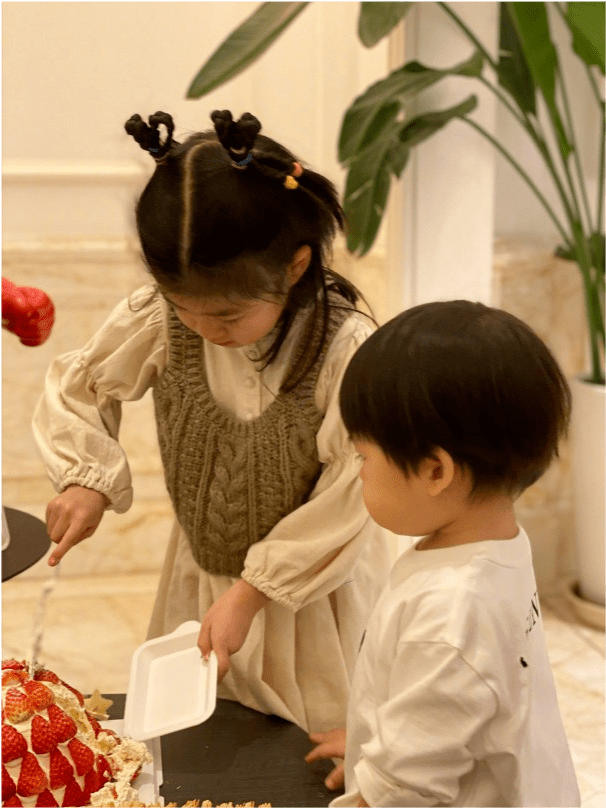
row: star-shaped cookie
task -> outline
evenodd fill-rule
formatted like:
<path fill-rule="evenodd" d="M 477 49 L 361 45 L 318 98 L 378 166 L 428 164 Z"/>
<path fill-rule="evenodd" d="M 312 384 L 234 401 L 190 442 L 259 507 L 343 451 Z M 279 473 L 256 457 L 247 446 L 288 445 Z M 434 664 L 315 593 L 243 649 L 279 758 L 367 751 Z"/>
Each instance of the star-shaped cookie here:
<path fill-rule="evenodd" d="M 113 704 L 112 700 L 104 698 L 101 694 L 99 690 L 95 690 L 89 697 L 84 700 L 84 706 L 95 718 L 105 720 L 109 718 L 107 711 Z"/>

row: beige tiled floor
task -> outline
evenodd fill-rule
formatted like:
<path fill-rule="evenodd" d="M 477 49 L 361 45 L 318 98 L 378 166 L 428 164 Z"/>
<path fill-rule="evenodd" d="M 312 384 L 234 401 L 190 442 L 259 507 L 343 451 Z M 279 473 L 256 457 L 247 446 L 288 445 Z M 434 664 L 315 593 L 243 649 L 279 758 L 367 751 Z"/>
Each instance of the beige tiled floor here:
<path fill-rule="evenodd" d="M 156 574 L 141 573 L 126 575 L 68 576 L 59 579 L 47 602 L 46 627 L 40 659 L 64 678 L 85 692 L 98 688 L 105 693 L 122 692 L 126 689 L 132 652 L 144 639 L 158 578 Z M 542 611 L 561 709 L 576 769 L 584 807 L 603 808 L 606 804 L 606 792 L 604 780 L 604 633 L 577 623 L 563 597 L 558 594 L 543 598 Z M 34 614 L 40 595 L 43 577 L 19 576 L 3 585 L 2 657 L 30 658 Z"/>

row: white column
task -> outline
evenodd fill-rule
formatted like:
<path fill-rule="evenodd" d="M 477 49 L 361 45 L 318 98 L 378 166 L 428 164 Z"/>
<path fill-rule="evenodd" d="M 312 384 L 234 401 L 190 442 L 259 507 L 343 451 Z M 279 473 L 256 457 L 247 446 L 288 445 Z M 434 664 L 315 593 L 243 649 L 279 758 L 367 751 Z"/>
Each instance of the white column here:
<path fill-rule="evenodd" d="M 493 241 L 494 174 L 494 148 L 466 123 L 456 120 L 414 150 L 400 182 L 393 183 L 388 214 L 388 297 L 391 317 L 407 307 L 428 301 L 461 298 L 490 303 Z M 450 67 L 471 56 L 474 47 L 456 25 L 436 3 L 415 3 L 405 20 L 403 28 L 391 36 L 391 69 L 414 59 L 430 67 Z M 423 93 L 418 99 L 415 111 L 450 107 L 475 92 L 480 102 L 472 115 L 485 129 L 494 133 L 496 105 L 495 96 L 477 80 L 451 77 Z M 489 51 L 496 54 L 498 39 L 498 4 L 491 2 L 463 2 L 450 5 Z"/>

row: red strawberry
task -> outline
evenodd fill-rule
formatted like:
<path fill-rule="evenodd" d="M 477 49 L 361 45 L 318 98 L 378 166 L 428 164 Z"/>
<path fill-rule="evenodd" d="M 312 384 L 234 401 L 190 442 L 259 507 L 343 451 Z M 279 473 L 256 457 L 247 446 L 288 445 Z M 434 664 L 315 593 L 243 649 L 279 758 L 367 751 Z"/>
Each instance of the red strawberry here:
<path fill-rule="evenodd" d="M 27 680 L 28 673 L 22 670 L 6 669 L 2 674 L 2 686 L 7 687 L 11 685 L 20 685 Z"/>
<path fill-rule="evenodd" d="M 55 700 L 53 693 L 42 683 L 29 680 L 22 686 L 30 698 L 30 702 L 35 712 L 45 709 L 51 704 L 53 704 Z"/>
<path fill-rule="evenodd" d="M 40 715 L 35 715 L 32 720 L 31 729 L 31 746 L 34 753 L 39 754 L 44 754 L 49 752 L 57 746 L 57 742 L 53 731 L 49 722 Z"/>
<path fill-rule="evenodd" d="M 72 779 L 67 786 L 63 797 L 62 806 L 66 806 L 72 808 L 85 805 L 85 795 L 75 779 Z"/>
<path fill-rule="evenodd" d="M 7 807 L 14 808 L 22 808 L 23 805 L 19 798 L 15 795 L 7 800 L 3 801 L 2 805 Z"/>
<path fill-rule="evenodd" d="M 2 670 L 8 669 L 21 670 L 25 670 L 27 666 L 26 665 L 25 661 L 21 662 L 14 659 L 8 660 L 3 660 L 1 664 Z"/>
<path fill-rule="evenodd" d="M 50 751 L 50 772 L 49 774 L 51 791 L 66 785 L 74 777 L 73 768 L 71 764 L 65 756 L 57 749 Z"/>
<path fill-rule="evenodd" d="M 59 808 L 59 805 L 55 799 L 51 791 L 45 790 L 39 794 L 34 808 Z"/>
<path fill-rule="evenodd" d="M 16 786 L 13 780 L 10 776 L 5 766 L 3 764 L 2 769 L 2 800 L 8 799 L 16 794 Z"/>
<path fill-rule="evenodd" d="M 111 779 L 113 775 L 111 768 L 107 759 L 102 755 L 98 755 L 97 770 L 101 780 L 100 789 L 106 782 L 106 781 Z"/>
<path fill-rule="evenodd" d="M 34 679 L 37 681 L 48 681 L 57 684 L 61 684 L 61 681 L 58 676 L 54 673 L 45 669 L 39 669 L 34 675 Z"/>
<path fill-rule="evenodd" d="M 27 720 L 34 712 L 30 703 L 29 697 L 15 687 L 9 687 L 6 692 L 4 709 L 6 720 L 13 724 L 20 723 Z"/>
<path fill-rule="evenodd" d="M 68 684 L 62 681 L 61 684 L 73 693 L 77 698 L 79 703 L 83 708 L 84 704 L 84 697 L 79 691 Z"/>
<path fill-rule="evenodd" d="M 83 788 L 87 802 L 90 802 L 90 796 L 102 788 L 106 781 L 101 776 L 95 768 L 91 768 L 85 776 Z"/>
<path fill-rule="evenodd" d="M 17 787 L 17 793 L 23 797 L 30 797 L 38 794 L 49 787 L 48 779 L 38 762 L 35 755 L 29 752 L 24 757 L 21 765 L 21 769 Z"/>
<path fill-rule="evenodd" d="M 76 738 L 69 740 L 68 747 L 78 776 L 83 776 L 93 767 L 95 755 L 91 749 Z"/>
<path fill-rule="evenodd" d="M 51 704 L 48 708 L 48 714 L 53 732 L 58 743 L 63 743 L 67 741 L 75 735 L 77 731 L 76 722 L 55 704 Z"/>
<path fill-rule="evenodd" d="M 93 715 L 93 714 L 87 711 L 86 714 L 88 720 L 95 734 L 95 737 L 98 737 L 99 734 L 103 729 L 97 719 Z"/>
<path fill-rule="evenodd" d="M 23 757 L 28 750 L 27 742 L 23 735 L 14 727 L 8 724 L 2 724 L 2 759 L 4 764 Z"/>

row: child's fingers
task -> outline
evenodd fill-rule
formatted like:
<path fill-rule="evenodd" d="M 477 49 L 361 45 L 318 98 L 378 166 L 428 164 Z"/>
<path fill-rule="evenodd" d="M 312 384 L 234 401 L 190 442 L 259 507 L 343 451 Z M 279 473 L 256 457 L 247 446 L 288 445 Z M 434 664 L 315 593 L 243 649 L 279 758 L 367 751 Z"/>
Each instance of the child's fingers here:
<path fill-rule="evenodd" d="M 201 653 L 204 659 L 207 659 L 212 649 L 210 637 L 210 623 L 205 619 L 202 624 L 197 643 Z"/>
<path fill-rule="evenodd" d="M 339 764 L 327 777 L 325 780 L 326 787 L 330 790 L 336 790 L 342 788 L 344 785 L 344 764 Z"/>
<path fill-rule="evenodd" d="M 72 528 L 67 531 L 59 541 L 51 539 L 57 543 L 57 547 L 53 551 L 48 562 L 50 566 L 55 566 L 73 546 L 77 544 L 84 539 L 89 537 L 94 532 L 94 528 L 89 528 L 80 534 Z"/>
<path fill-rule="evenodd" d="M 342 744 L 335 742 L 326 742 L 318 745 L 307 754 L 305 758 L 306 762 L 310 763 L 320 759 L 335 758 L 342 758 L 344 754 L 344 750 Z"/>
<path fill-rule="evenodd" d="M 305 756 L 305 762 L 310 763 L 314 762 L 317 760 L 325 759 L 334 757 L 336 754 L 332 749 L 331 745 L 327 743 L 318 745 Z"/>
<path fill-rule="evenodd" d="M 313 743 L 323 743 L 334 740 L 343 737 L 344 729 L 332 729 L 325 732 L 314 733 L 310 733 L 308 736 Z"/>
<path fill-rule="evenodd" d="M 230 666 L 229 655 L 226 649 L 222 648 L 213 648 L 217 656 L 218 682 L 221 682 L 229 670 Z"/>

